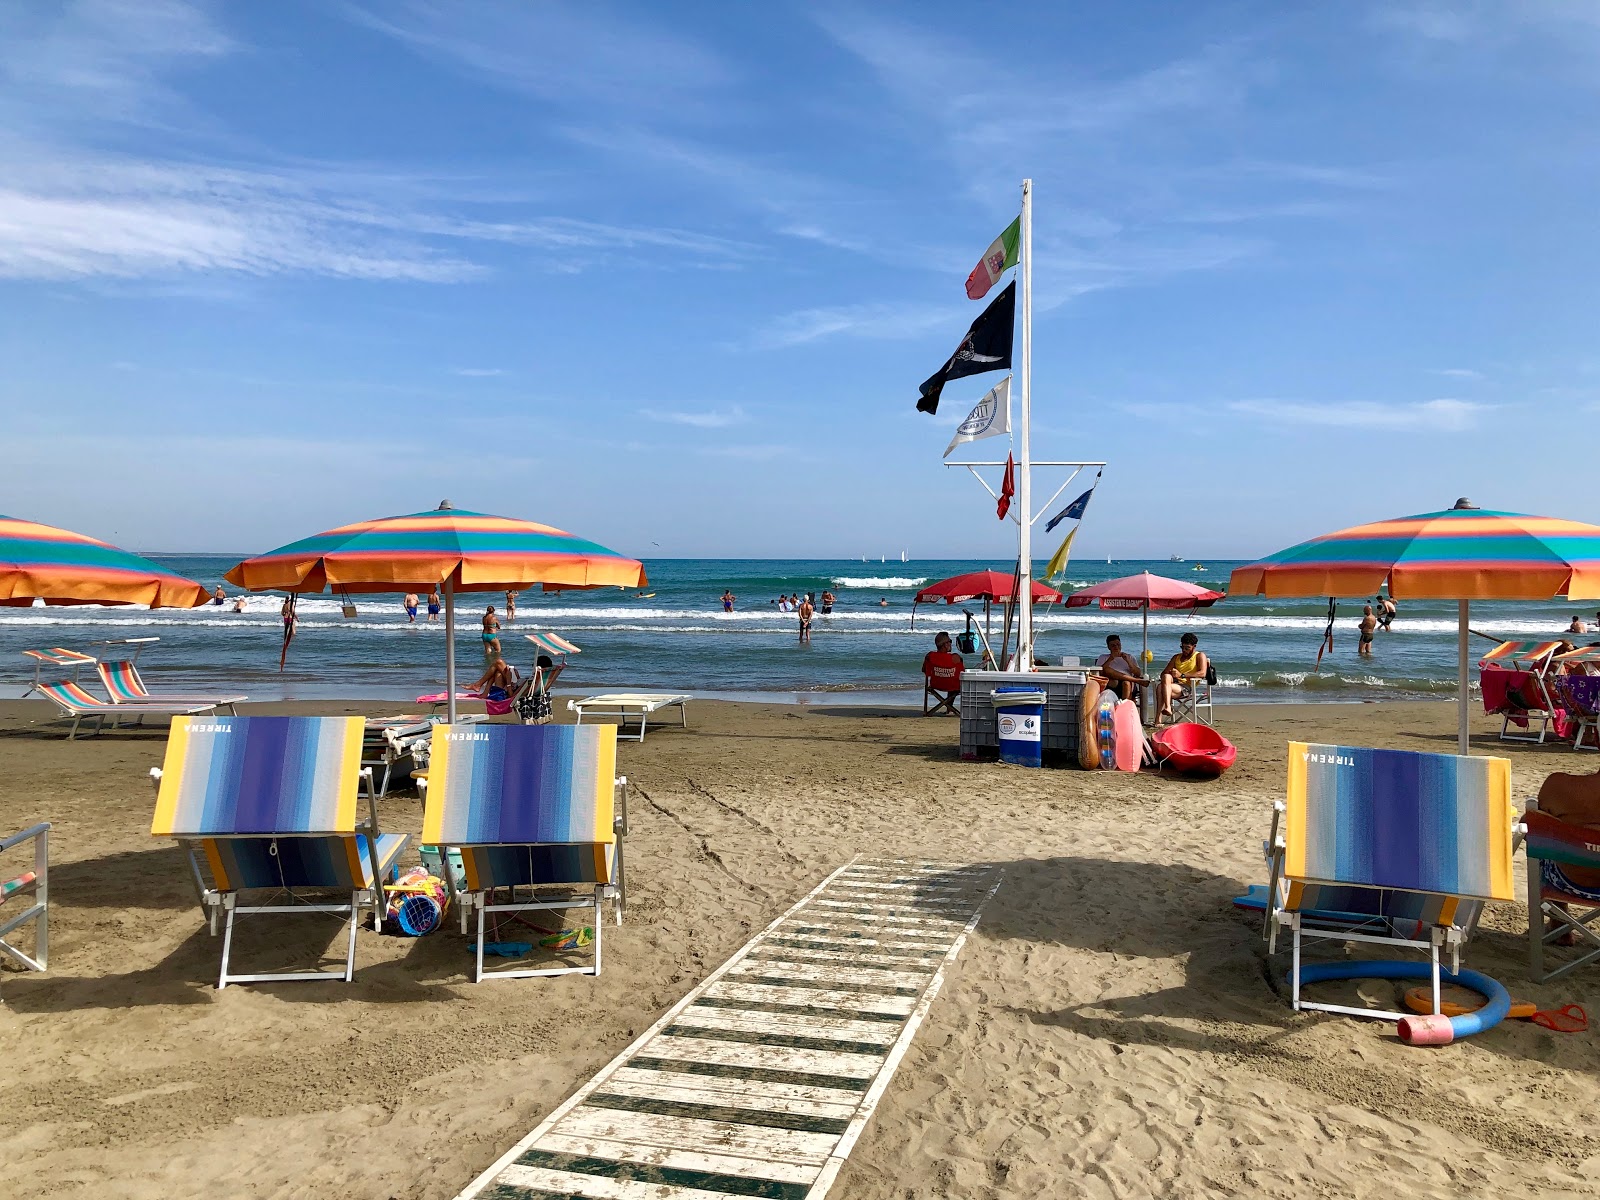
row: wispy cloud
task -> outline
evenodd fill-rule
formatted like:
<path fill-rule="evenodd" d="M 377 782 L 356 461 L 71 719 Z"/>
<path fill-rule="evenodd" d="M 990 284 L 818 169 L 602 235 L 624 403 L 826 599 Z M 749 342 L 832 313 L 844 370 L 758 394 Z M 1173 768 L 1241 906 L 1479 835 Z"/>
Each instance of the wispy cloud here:
<path fill-rule="evenodd" d="M 641 414 L 650 420 L 702 429 L 720 429 L 744 423 L 748 419 L 740 406 L 734 406 L 726 411 L 678 411 L 640 410 Z"/>
<path fill-rule="evenodd" d="M 501 368 L 485 368 L 459 367 L 452 369 L 452 373 L 458 376 L 470 378 L 484 378 L 504 376 L 507 372 Z"/>
<path fill-rule="evenodd" d="M 834 336 L 889 340 L 915 338 L 940 327 L 951 326 L 953 339 L 957 339 L 960 310 L 949 306 L 869 304 L 805 309 L 779 317 L 755 335 L 751 344 L 758 349 L 782 349 Z"/>
<path fill-rule="evenodd" d="M 707 456 L 759 462 L 777 459 L 799 457 L 793 446 L 770 444 L 744 444 L 740 445 L 712 446 L 698 447 L 697 453 Z"/>
<path fill-rule="evenodd" d="M 1467 368 L 1435 368 L 1430 372 L 1440 376 L 1471 381 L 1483 381 L 1486 377 L 1482 372 Z"/>
<path fill-rule="evenodd" d="M 1452 398 L 1439 398 L 1421 402 L 1390 404 L 1362 401 L 1322 404 L 1275 400 L 1248 400 L 1231 402 L 1227 407 L 1233 412 L 1283 424 L 1356 429 L 1373 429 L 1407 432 L 1455 433 L 1476 429 L 1480 418 L 1495 406 Z"/>

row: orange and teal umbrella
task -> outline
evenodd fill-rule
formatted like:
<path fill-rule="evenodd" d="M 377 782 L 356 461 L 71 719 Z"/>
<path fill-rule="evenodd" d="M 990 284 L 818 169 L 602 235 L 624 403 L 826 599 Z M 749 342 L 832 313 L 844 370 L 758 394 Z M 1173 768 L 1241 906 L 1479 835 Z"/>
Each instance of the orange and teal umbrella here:
<path fill-rule="evenodd" d="M 239 563 L 226 573 L 226 580 L 252 591 L 320 592 L 327 588 L 349 593 L 404 592 L 441 589 L 445 599 L 448 714 L 455 719 L 454 595 L 458 592 L 520 590 L 539 584 L 546 590 L 611 586 L 642 587 L 648 580 L 641 562 L 551 526 L 456 509 L 446 501 L 432 511 L 355 523 L 309 537 Z M 286 622 L 285 646 L 294 626 Z"/>
<path fill-rule="evenodd" d="M 146 605 L 150 607 L 198 607 L 211 597 L 203 585 L 172 572 L 151 561 L 81 534 L 26 520 L 0 515 L 0 606 L 28 606 L 41 599 L 48 605 Z"/>
<path fill-rule="evenodd" d="M 1228 594 L 1255 594 L 1273 597 L 1361 597 L 1375 595 L 1385 584 L 1394 599 L 1456 599 L 1459 603 L 1460 753 L 1467 754 L 1468 676 L 1467 624 L 1471 599 L 1538 600 L 1600 598 L 1600 526 L 1562 519 L 1479 509 L 1462 499 L 1452 509 L 1359 525 L 1311 539 L 1232 571 Z"/>

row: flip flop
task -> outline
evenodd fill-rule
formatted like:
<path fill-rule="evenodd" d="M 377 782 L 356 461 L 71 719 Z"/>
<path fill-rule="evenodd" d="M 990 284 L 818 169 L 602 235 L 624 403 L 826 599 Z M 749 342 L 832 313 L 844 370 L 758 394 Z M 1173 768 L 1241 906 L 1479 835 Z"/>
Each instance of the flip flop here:
<path fill-rule="evenodd" d="M 1585 1010 L 1577 1004 L 1568 1004 L 1558 1009 L 1534 1012 L 1528 1019 L 1541 1026 L 1559 1032 L 1579 1032 L 1587 1029 L 1588 1022 Z"/>

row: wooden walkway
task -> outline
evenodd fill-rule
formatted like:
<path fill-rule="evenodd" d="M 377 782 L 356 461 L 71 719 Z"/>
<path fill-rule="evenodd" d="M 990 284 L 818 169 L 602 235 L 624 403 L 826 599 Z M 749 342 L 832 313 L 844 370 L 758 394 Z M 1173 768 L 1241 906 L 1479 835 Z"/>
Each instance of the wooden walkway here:
<path fill-rule="evenodd" d="M 893 860 L 858 860 L 839 870 L 743 948 L 459 1195 L 458 1200 L 531 1200 L 578 1196 L 616 1200 L 726 1200 L 731 1196 L 818 1200 L 827 1193 L 882 1095 L 1001 874 L 992 867 Z"/>

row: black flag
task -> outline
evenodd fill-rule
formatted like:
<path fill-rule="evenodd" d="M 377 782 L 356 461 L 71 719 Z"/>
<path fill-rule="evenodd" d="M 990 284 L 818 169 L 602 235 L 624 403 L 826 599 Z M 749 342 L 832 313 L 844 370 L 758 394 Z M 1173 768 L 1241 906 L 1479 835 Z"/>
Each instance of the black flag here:
<path fill-rule="evenodd" d="M 962 342 L 944 366 L 921 385 L 917 410 L 936 414 L 943 387 L 950 380 L 1011 367 L 1015 309 L 1015 284 L 1013 280 L 973 322 Z"/>

